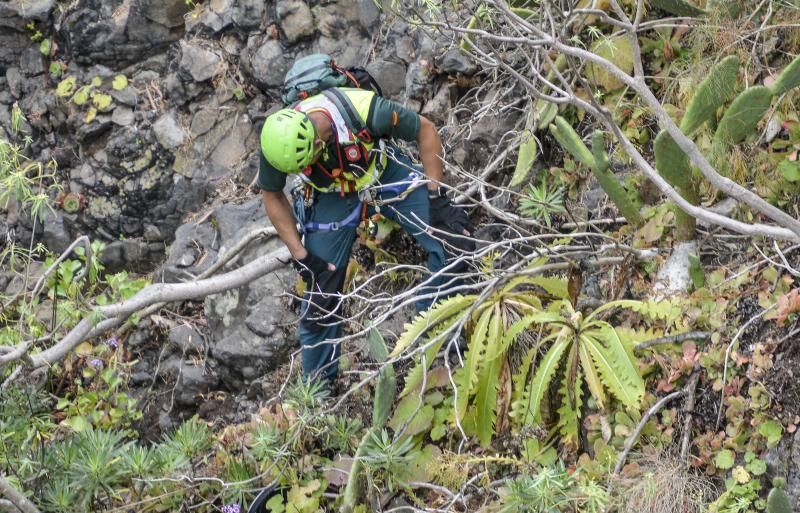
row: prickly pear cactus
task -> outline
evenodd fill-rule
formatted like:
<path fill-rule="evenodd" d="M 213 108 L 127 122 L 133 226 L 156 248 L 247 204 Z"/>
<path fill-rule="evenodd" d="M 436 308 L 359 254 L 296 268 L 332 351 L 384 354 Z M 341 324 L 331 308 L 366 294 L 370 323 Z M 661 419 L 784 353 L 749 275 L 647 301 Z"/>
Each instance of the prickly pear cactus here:
<path fill-rule="evenodd" d="M 551 133 L 562 147 L 579 162 L 588 167 L 593 167 L 595 164 L 592 154 L 572 127 L 563 117 L 557 116 L 554 121 L 549 127 Z"/>
<path fill-rule="evenodd" d="M 773 481 L 773 486 L 768 495 L 766 509 L 767 513 L 792 513 L 792 509 L 790 501 L 786 493 L 783 488 L 785 487 L 785 480 L 781 478 L 775 478 Z"/>
<path fill-rule="evenodd" d="M 669 183 L 675 187 L 686 188 L 691 185 L 691 170 L 689 158 L 666 131 L 662 130 L 655 139 L 654 147 L 656 167 L 659 172 Z"/>
<path fill-rule="evenodd" d="M 688 137 L 705 122 L 714 119 L 718 108 L 734 95 L 739 67 L 739 60 L 737 56 L 729 56 L 713 67 L 706 79 L 702 81 L 687 107 L 685 115 L 681 121 L 680 128 Z"/>
<path fill-rule="evenodd" d="M 673 186 L 681 196 L 693 205 L 697 205 L 697 196 L 696 187 L 692 178 L 692 171 L 688 157 L 667 132 L 662 130 L 656 138 L 654 145 L 656 167 L 659 173 Z M 694 240 L 696 233 L 696 219 L 677 207 L 675 211 L 676 219 L 676 229 L 675 238 L 680 241 Z"/>
<path fill-rule="evenodd" d="M 674 15 L 684 17 L 697 17 L 705 15 L 705 11 L 685 0 L 651 0 L 651 5 Z"/>
<path fill-rule="evenodd" d="M 714 143 L 735 144 L 741 142 L 749 135 L 754 133 L 757 125 L 769 108 L 772 97 L 772 92 L 769 88 L 762 86 L 753 86 L 740 93 L 724 114 L 714 135 Z"/>
<path fill-rule="evenodd" d="M 776 96 L 782 95 L 800 84 L 800 57 L 797 57 L 785 68 L 777 80 L 773 85 L 771 89 L 772 93 Z"/>

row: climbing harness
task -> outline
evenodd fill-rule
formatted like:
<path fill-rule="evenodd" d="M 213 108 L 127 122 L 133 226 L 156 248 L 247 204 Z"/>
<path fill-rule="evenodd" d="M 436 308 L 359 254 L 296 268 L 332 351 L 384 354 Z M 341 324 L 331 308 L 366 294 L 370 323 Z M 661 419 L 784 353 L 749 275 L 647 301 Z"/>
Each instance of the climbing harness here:
<path fill-rule="evenodd" d="M 308 220 L 313 218 L 314 198 L 314 189 L 309 185 L 302 182 L 293 189 L 295 215 L 302 233 L 322 231 L 337 231 L 342 228 L 357 227 L 366 217 L 367 207 L 371 205 L 378 214 L 382 206 L 402 201 L 415 190 L 427 182 L 425 176 L 420 172 L 414 169 L 410 169 L 408 177 L 403 181 L 385 185 L 375 184 L 358 191 L 357 195 L 359 200 L 355 208 L 344 219 L 335 222 L 319 223 Z M 384 195 L 393 195 L 388 198 Z"/>

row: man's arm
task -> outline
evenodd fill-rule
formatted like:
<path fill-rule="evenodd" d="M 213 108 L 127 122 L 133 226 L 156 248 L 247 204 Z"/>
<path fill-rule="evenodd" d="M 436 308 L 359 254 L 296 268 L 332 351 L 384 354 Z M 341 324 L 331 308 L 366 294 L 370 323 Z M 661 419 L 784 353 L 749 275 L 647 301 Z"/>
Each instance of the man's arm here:
<path fill-rule="evenodd" d="M 300 236 L 297 230 L 296 223 L 291 206 L 283 192 L 261 191 L 266 212 L 281 239 L 289 250 L 293 258 L 297 260 L 301 260 L 307 256 L 308 252 L 302 244 Z"/>
<path fill-rule="evenodd" d="M 438 189 L 439 185 L 443 178 L 443 150 L 441 140 L 438 131 L 433 123 L 425 117 L 420 115 L 420 125 L 417 137 L 417 143 L 425 174 L 431 181 L 428 184 L 428 189 L 432 191 Z"/>

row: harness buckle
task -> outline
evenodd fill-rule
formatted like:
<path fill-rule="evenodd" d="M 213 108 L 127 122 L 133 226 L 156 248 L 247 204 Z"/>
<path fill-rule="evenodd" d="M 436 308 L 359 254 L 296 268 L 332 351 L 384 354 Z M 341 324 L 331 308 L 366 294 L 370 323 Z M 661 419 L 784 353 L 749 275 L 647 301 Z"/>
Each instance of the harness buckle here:
<path fill-rule="evenodd" d="M 329 224 L 329 226 L 331 231 L 338 231 L 340 227 L 338 222 L 333 222 Z"/>

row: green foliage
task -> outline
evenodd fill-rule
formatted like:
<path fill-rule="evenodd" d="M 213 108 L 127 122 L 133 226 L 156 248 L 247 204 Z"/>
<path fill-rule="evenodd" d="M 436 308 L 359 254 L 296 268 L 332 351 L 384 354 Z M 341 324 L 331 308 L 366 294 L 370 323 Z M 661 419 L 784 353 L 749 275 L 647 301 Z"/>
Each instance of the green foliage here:
<path fill-rule="evenodd" d="M 609 323 L 598 318 L 602 312 L 613 308 L 631 306 L 637 302 L 621 301 L 608 303 L 585 316 L 573 308 L 569 300 L 563 299 L 554 302 L 544 311 L 529 316 L 531 325 L 543 328 L 546 335 L 529 351 L 536 352 L 543 343 L 552 343 L 545 355 L 540 359 L 529 383 L 513 406 L 513 416 L 517 422 L 524 425 L 542 420 L 542 404 L 551 382 L 560 370 L 562 379 L 558 394 L 561 398 L 559 413 L 559 429 L 565 443 L 577 444 L 578 422 L 582 400 L 582 388 L 578 383 L 583 380 L 600 409 L 608 405 L 607 390 L 627 408 L 638 409 L 644 394 L 644 383 L 631 350 L 624 345 L 616 331 Z M 531 368 L 522 366 L 514 379 L 514 383 L 524 383 Z"/>
<path fill-rule="evenodd" d="M 776 82 L 772 85 L 771 90 L 773 95 L 778 96 L 782 95 L 794 88 L 800 85 L 800 57 L 796 57 L 782 72 L 779 76 Z"/>
<path fill-rule="evenodd" d="M 141 418 L 141 413 L 137 407 L 134 399 L 130 398 L 123 388 L 124 382 L 122 378 L 113 367 L 103 368 L 106 364 L 101 353 L 90 359 L 84 369 L 74 397 L 65 397 L 58 400 L 57 409 L 63 410 L 66 415 L 64 423 L 76 431 L 80 432 L 92 427 L 100 429 L 120 429 L 123 433 L 134 434 L 129 431 L 132 422 Z M 114 364 L 116 358 L 112 356 L 108 359 Z M 104 344 L 98 348 L 107 348 Z"/>
<path fill-rule="evenodd" d="M 74 76 L 69 76 L 58 83 L 56 90 L 56 95 L 59 97 L 65 97 L 72 96 L 77 86 L 77 78 Z"/>
<path fill-rule="evenodd" d="M 15 475 L 22 480 L 30 479 L 37 474 L 37 462 L 44 454 L 45 449 L 44 444 L 55 431 L 57 427 L 50 417 L 51 403 L 49 396 L 33 387 L 11 387 L 0 390 L 0 473 L 7 475 Z"/>
<path fill-rule="evenodd" d="M 404 437 L 399 440 L 395 440 L 383 429 L 380 433 L 376 431 L 370 431 L 366 448 L 360 459 L 365 469 L 370 487 L 380 491 L 387 490 L 391 493 L 406 486 L 403 479 L 415 457 L 413 439 L 409 437 Z"/>
<path fill-rule="evenodd" d="M 369 331 L 367 338 L 370 350 L 371 357 L 382 366 L 376 383 L 372 426 L 376 428 L 382 428 L 388 419 L 392 409 L 397 392 L 397 385 L 395 371 L 393 365 L 382 363 L 387 361 L 388 357 L 388 350 L 384 340 L 377 329 L 374 328 Z"/>
<path fill-rule="evenodd" d="M 33 161 L 27 158 L 24 153 L 24 148 L 0 138 L 0 207 L 7 208 L 11 199 L 18 201 L 22 208 L 28 210 L 35 222 L 41 222 L 46 209 L 53 210 L 50 201 L 50 195 L 59 193 L 61 189 L 55 179 L 55 163 L 50 163 L 46 165 L 38 161 Z"/>
<path fill-rule="evenodd" d="M 295 408 L 302 413 L 316 412 L 322 407 L 330 395 L 330 392 L 325 382 L 321 380 L 305 379 L 299 378 L 288 387 L 286 393 L 286 404 Z"/>
<path fill-rule="evenodd" d="M 662 130 L 655 139 L 654 148 L 656 166 L 660 174 L 673 186 L 684 190 L 692 187 L 692 171 L 688 157 L 665 130 Z"/>
<path fill-rule="evenodd" d="M 586 146 L 570 124 L 562 116 L 557 116 L 549 128 L 551 133 L 562 147 L 579 162 L 585 166 L 591 168 L 596 164 L 591 151 Z"/>
<path fill-rule="evenodd" d="M 350 454 L 357 446 L 359 435 L 363 428 L 362 421 L 358 418 L 350 418 L 340 415 L 328 415 L 326 418 L 326 429 L 324 432 L 325 446 L 339 453 Z"/>
<path fill-rule="evenodd" d="M 120 91 L 124 89 L 128 86 L 128 80 L 125 75 L 119 74 L 121 75 L 116 75 L 112 83 L 112 88 L 115 90 Z"/>
<path fill-rule="evenodd" d="M 203 455 L 211 448 L 214 438 L 208 425 L 195 416 L 183 423 L 170 435 L 164 437 L 164 449 L 170 460 L 175 463 L 175 468 L 180 468 L 182 462 L 188 462 Z"/>
<path fill-rule="evenodd" d="M 733 55 L 722 60 L 714 66 L 706 78 L 702 81 L 686 108 L 686 112 L 680 124 L 680 128 L 685 134 L 690 136 L 706 121 L 715 120 L 716 113 L 720 106 L 732 97 L 735 90 L 739 65 L 739 60 L 737 56 Z"/>
<path fill-rule="evenodd" d="M 541 222 L 549 229 L 552 225 L 552 216 L 555 214 L 561 214 L 565 212 L 563 201 L 563 195 L 560 188 L 552 188 L 548 186 L 546 179 L 543 178 L 539 186 L 529 185 L 526 191 L 526 195 L 519 199 L 519 209 L 521 213 L 531 218 Z"/>
<path fill-rule="evenodd" d="M 519 153 L 510 185 L 513 187 L 522 184 L 528 176 L 532 169 L 538 155 L 538 142 L 534 134 L 531 130 L 526 128 L 521 134 L 521 142 L 519 148 Z"/>
<path fill-rule="evenodd" d="M 602 486 L 590 479 L 583 480 L 575 474 L 568 473 L 562 464 L 538 468 L 535 474 L 526 473 L 508 481 L 501 496 L 501 507 L 498 513 L 531 513 L 569 511 L 579 511 L 585 513 L 603 513 L 609 504 L 608 494 Z"/>

